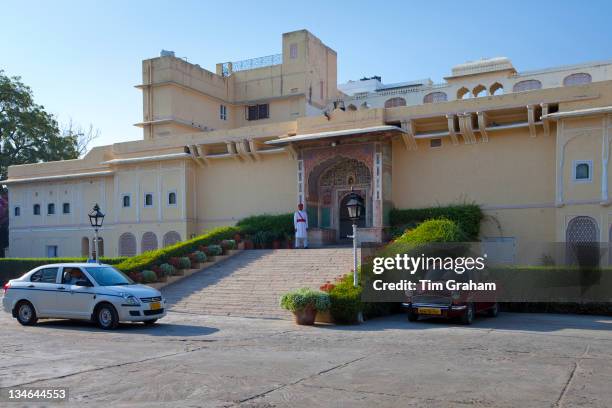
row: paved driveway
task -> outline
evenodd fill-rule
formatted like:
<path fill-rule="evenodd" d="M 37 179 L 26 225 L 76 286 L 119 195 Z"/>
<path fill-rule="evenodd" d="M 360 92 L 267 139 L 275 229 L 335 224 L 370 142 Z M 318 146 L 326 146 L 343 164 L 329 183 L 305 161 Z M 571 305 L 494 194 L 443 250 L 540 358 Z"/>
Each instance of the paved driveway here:
<path fill-rule="evenodd" d="M 479 319 L 470 328 L 435 322 L 408 323 L 402 315 L 373 320 L 360 326 L 342 327 L 335 326 L 299 327 L 287 321 L 170 313 L 157 327 L 147 328 L 140 324 L 124 325 L 114 332 L 104 332 L 88 324 L 49 320 L 34 327 L 21 327 L 6 314 L 0 312 L 0 387 L 23 385 L 70 388 L 71 405 L 140 406 L 193 406 L 302 407 L 325 406 L 348 407 L 445 407 L 449 406 L 554 407 L 578 406 L 611 407 L 612 401 L 612 318 L 580 316 L 521 314 L 502 314 L 496 319 Z"/>

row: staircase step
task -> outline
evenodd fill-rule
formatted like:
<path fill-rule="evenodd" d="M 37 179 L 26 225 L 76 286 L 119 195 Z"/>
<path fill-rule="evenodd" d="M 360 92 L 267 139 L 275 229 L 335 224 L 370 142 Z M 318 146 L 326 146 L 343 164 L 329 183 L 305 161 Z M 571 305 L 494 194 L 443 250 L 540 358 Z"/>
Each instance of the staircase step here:
<path fill-rule="evenodd" d="M 349 273 L 353 265 L 352 248 L 317 248 L 305 250 L 286 249 L 280 250 L 250 250 L 244 251 L 228 259 L 163 288 L 162 292 L 169 304 L 169 310 L 201 314 L 292 319 L 292 314 L 278 307 L 279 300 L 283 293 L 302 287 L 317 289 L 327 281 L 333 281 L 337 276 Z"/>

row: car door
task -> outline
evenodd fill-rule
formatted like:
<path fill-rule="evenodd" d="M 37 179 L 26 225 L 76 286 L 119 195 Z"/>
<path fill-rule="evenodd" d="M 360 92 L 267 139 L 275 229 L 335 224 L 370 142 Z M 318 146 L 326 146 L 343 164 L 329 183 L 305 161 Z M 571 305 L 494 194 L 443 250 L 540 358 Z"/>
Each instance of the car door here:
<path fill-rule="evenodd" d="M 37 312 L 38 316 L 55 316 L 57 305 L 56 301 L 58 288 L 59 267 L 48 267 L 40 269 L 30 276 L 30 280 L 25 287 L 28 291 L 27 297 L 34 306 Z"/>
<path fill-rule="evenodd" d="M 64 267 L 61 274 L 61 289 L 58 293 L 57 301 L 58 311 L 61 317 L 70 318 L 79 318 L 90 319 L 91 305 L 95 298 L 95 292 L 93 287 L 75 285 L 76 281 L 91 281 L 83 271 L 82 268 L 70 266 L 71 267 Z M 76 274 L 80 274 L 78 279 L 73 279 Z"/>

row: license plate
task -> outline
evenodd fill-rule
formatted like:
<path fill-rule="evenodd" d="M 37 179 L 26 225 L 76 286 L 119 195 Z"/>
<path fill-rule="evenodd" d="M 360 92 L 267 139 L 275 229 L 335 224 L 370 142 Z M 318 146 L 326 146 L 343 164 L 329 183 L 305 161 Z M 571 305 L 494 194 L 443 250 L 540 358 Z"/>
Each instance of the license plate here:
<path fill-rule="evenodd" d="M 150 309 L 153 310 L 157 310 L 161 308 L 160 302 L 154 302 L 150 304 Z"/>
<path fill-rule="evenodd" d="M 442 313 L 443 312 L 439 309 L 435 308 L 418 308 L 418 312 L 419 314 L 430 315 L 441 315 Z"/>

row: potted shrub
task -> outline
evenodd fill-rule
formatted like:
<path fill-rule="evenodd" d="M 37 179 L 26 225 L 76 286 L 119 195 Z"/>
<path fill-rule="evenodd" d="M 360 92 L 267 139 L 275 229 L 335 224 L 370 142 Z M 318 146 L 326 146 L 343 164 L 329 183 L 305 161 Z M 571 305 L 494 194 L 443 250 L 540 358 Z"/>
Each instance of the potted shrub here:
<path fill-rule="evenodd" d="M 234 240 L 236 244 L 240 244 L 242 242 L 241 237 L 241 235 L 239 234 L 235 234 L 233 238 L 233 240 Z"/>
<path fill-rule="evenodd" d="M 245 238 L 243 242 L 244 248 L 246 250 L 250 250 L 254 249 L 254 245 L 253 241 L 249 238 Z"/>
<path fill-rule="evenodd" d="M 158 265 L 156 265 L 152 267 L 152 271 L 156 274 L 157 279 L 155 280 L 158 282 L 166 282 L 167 280 L 168 275 L 165 274 Z"/>
<path fill-rule="evenodd" d="M 207 261 L 207 255 L 202 251 L 196 251 L 192 254 L 193 256 L 192 260 L 196 260 L 195 261 L 198 265 L 199 268 L 201 268 L 203 263 Z"/>
<path fill-rule="evenodd" d="M 218 256 L 222 255 L 223 251 L 222 247 L 219 245 L 209 245 L 208 248 L 208 254 L 211 256 Z"/>
<path fill-rule="evenodd" d="M 140 273 L 142 274 L 142 279 L 144 283 L 151 283 L 156 282 L 157 278 L 157 275 L 151 270 L 144 270 Z"/>
<path fill-rule="evenodd" d="M 220 246 L 222 247 L 224 254 L 229 254 L 230 252 L 231 251 L 236 249 L 236 241 L 232 239 L 229 239 L 221 241 Z"/>
<path fill-rule="evenodd" d="M 171 257 L 167 262 L 175 268 L 180 270 L 179 259 L 178 257 Z"/>
<path fill-rule="evenodd" d="M 191 260 L 187 257 L 183 257 L 179 258 L 179 268 L 178 266 L 179 273 L 177 274 L 182 275 L 184 274 L 184 270 L 192 268 L 191 267 Z"/>
<path fill-rule="evenodd" d="M 176 268 L 170 264 L 168 263 L 164 263 L 160 265 L 159 268 L 166 277 L 174 275 L 176 272 Z"/>
<path fill-rule="evenodd" d="M 280 306 L 285 309 L 290 311 L 294 314 L 296 323 L 299 325 L 313 325 L 317 314 L 317 312 L 323 312 L 329 310 L 330 306 L 330 299 L 329 294 L 308 288 L 302 288 L 283 295 L 280 301 Z"/>

